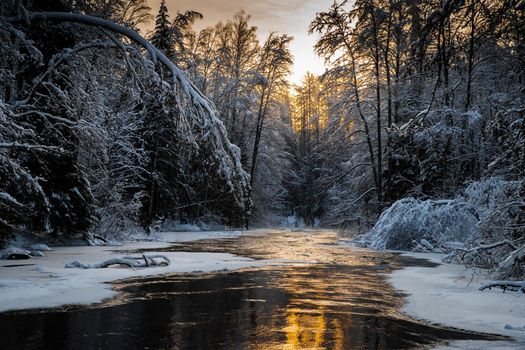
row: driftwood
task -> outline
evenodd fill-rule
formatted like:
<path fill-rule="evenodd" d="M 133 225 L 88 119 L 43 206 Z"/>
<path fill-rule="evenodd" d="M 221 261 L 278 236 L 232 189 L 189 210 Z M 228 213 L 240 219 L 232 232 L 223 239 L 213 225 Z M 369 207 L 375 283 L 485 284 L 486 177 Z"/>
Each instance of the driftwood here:
<path fill-rule="evenodd" d="M 507 290 L 525 293 L 525 281 L 490 281 L 481 285 L 479 289 L 481 291 L 483 291 L 487 289 L 496 288 L 501 288 L 504 292 Z"/>
<path fill-rule="evenodd" d="M 85 264 L 78 260 L 72 262 L 65 265 L 65 268 L 97 269 L 103 268 L 107 268 L 111 266 L 116 265 L 127 266 L 133 269 L 138 268 L 161 266 L 166 266 L 170 264 L 170 260 L 166 256 L 162 255 L 143 255 L 140 257 L 135 257 L 127 256 L 118 258 L 114 258 L 106 260 L 102 262 L 94 264 Z"/>

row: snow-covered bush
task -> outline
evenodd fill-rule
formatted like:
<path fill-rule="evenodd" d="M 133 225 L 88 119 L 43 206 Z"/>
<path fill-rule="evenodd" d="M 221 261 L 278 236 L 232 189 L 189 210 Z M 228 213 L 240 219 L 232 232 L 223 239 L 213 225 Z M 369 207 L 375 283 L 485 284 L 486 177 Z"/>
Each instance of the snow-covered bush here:
<path fill-rule="evenodd" d="M 463 195 L 450 200 L 420 200 L 412 198 L 405 198 L 396 202 L 383 213 L 376 224 L 370 232 L 360 238 L 361 242 L 376 249 L 396 249 L 409 250 L 415 248 L 423 240 L 432 244 L 435 248 L 444 247 L 450 242 L 459 242 L 470 246 L 474 242 L 485 242 L 489 243 L 505 239 L 512 236 L 511 226 L 514 215 L 515 208 L 520 202 L 516 197 L 521 183 L 513 181 L 506 181 L 498 177 L 494 177 L 478 182 L 474 182 L 466 188 Z"/>
<path fill-rule="evenodd" d="M 524 202 L 521 198 L 523 189 L 523 183 L 519 181 L 507 181 L 500 177 L 492 177 L 483 181 L 475 182 L 466 188 L 464 192 L 464 197 L 468 202 L 471 207 L 475 208 L 479 220 L 477 224 L 477 228 L 479 232 L 479 238 L 486 242 L 492 242 L 508 238 L 518 238 L 512 227 L 514 222 L 520 214 L 521 208 Z"/>
<path fill-rule="evenodd" d="M 379 220 L 370 232 L 362 237 L 362 241 L 376 249 L 411 249 L 422 240 L 426 240 L 435 246 L 439 246 L 451 241 L 465 241 L 476 234 L 477 217 L 469 205 L 461 200 L 427 200 L 423 201 L 412 198 L 406 198 L 396 202 L 382 214 Z"/>

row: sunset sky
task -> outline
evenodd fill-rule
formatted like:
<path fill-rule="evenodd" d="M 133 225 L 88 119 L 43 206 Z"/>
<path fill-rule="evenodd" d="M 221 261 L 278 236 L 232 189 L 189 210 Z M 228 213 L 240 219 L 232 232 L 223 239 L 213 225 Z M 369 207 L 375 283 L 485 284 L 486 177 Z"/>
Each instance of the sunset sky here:
<path fill-rule="evenodd" d="M 202 0 L 166 0 L 167 7 L 172 15 L 178 11 L 195 10 L 200 12 L 204 15 L 204 19 L 196 23 L 195 29 L 200 29 L 207 26 L 213 25 L 219 21 L 228 19 L 241 9 L 252 16 L 252 25 L 258 26 L 259 39 L 262 43 L 270 31 L 275 31 L 291 35 L 295 38 L 291 48 L 295 58 L 295 62 L 291 79 L 293 83 L 298 83 L 307 70 L 320 75 L 324 70 L 323 61 L 317 57 L 313 50 L 316 39 L 316 35 L 308 36 L 308 27 L 317 12 L 327 10 L 334 0 Z M 148 3 L 156 15 L 161 0 L 149 0 Z"/>

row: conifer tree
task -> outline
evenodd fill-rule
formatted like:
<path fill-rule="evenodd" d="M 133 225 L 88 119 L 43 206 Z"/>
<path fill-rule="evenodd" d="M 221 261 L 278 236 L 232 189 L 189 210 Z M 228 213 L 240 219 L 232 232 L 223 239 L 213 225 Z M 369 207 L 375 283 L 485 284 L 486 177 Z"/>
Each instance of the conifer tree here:
<path fill-rule="evenodd" d="M 170 22 L 168 10 L 164 0 L 162 0 L 160 6 L 159 11 L 156 17 L 155 28 L 154 34 L 151 39 L 152 44 L 156 46 L 159 50 L 163 51 L 168 58 L 172 58 L 174 56 L 173 43 L 173 31 L 171 22 Z"/>

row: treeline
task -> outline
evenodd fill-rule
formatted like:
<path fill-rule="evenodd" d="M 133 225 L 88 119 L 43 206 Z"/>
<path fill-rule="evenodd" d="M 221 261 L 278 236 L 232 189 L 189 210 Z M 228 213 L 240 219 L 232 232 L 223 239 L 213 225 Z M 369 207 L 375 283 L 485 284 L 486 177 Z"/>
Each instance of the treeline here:
<path fill-rule="evenodd" d="M 406 197 L 413 197 L 419 200 L 456 197 L 472 182 L 496 176 L 513 184 L 508 194 L 511 220 L 499 228 L 511 237 L 523 236 L 525 217 L 524 186 L 515 187 L 515 180 L 524 184 L 525 174 L 525 2 L 518 0 L 485 0 L 395 1 L 358 0 L 336 3 L 325 11 L 317 14 L 309 29 L 320 36 L 315 48 L 329 66 L 329 70 L 320 78 L 307 76 L 296 94 L 294 125 L 299 134 L 291 196 L 292 207 L 299 208 L 308 223 L 316 216 L 328 224 L 348 227 L 360 222 L 366 230 L 375 223 L 379 214 L 397 200 Z"/>
<path fill-rule="evenodd" d="M 178 55 L 169 58 L 133 31 L 150 19 L 150 10 L 144 0 L 30 1 L 7 0 L 0 3 L 0 239 L 7 239 L 12 233 L 26 231 L 58 237 L 94 233 L 102 237 L 116 235 L 134 225 L 149 228 L 166 219 L 189 222 L 202 218 L 235 226 L 245 225 L 251 210 L 249 175 L 242 169 L 239 149 L 228 141 L 226 130 L 214 105 L 186 77 L 180 67 L 186 59 L 181 49 L 174 46 Z M 179 16 L 170 31 L 183 33 L 196 14 L 188 13 Z M 241 122 L 244 116 L 239 101 L 231 107 Z M 158 32 L 152 40 L 162 47 Z M 183 66 L 190 70 L 191 61 Z"/>
<path fill-rule="evenodd" d="M 201 220 L 239 226 L 249 223 L 278 224 L 283 216 L 294 215 L 308 225 L 373 226 L 381 212 L 400 199 L 411 196 L 419 200 L 456 197 L 470 183 L 498 176 L 501 180 L 490 183 L 512 182 L 512 211 L 506 230 L 516 236 L 522 232 L 523 196 L 525 161 L 525 2 L 516 0 L 374 1 L 370 0 L 336 3 L 313 19 L 309 30 L 321 36 L 314 49 L 327 61 L 328 70 L 320 77 L 307 74 L 300 86 L 291 87 L 287 80 L 293 61 L 289 47 L 292 37 L 272 32 L 262 43 L 244 11 L 214 26 L 197 31 L 192 27 L 203 15 L 193 11 L 170 13 L 163 1 L 155 18 L 144 0 L 77 1 L 9 0 L 0 2 L 0 237 L 19 231 L 51 233 L 57 236 L 91 232 L 102 236 L 118 234 L 133 225 L 150 228 L 165 220 L 192 222 Z M 153 19 L 156 28 L 145 36 L 155 47 L 134 32 Z"/>

